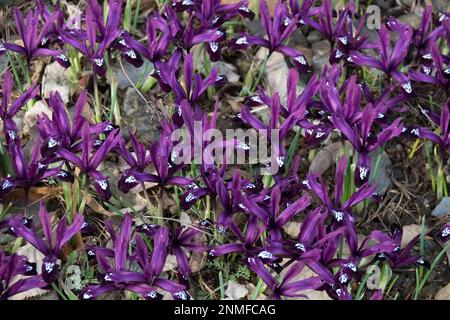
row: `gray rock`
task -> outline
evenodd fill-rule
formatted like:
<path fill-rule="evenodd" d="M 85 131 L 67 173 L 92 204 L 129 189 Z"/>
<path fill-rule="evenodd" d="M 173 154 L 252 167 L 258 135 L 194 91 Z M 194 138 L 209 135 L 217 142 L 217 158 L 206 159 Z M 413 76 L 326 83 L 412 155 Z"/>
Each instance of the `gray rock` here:
<path fill-rule="evenodd" d="M 125 94 L 122 111 L 122 118 L 123 122 L 122 127 L 123 132 L 127 133 L 130 131 L 137 134 L 140 140 L 147 142 L 153 142 L 158 140 L 160 133 L 161 126 L 160 124 L 163 116 L 160 110 L 155 103 L 151 102 L 147 105 L 146 103 L 134 88 L 128 88 Z"/>
<path fill-rule="evenodd" d="M 440 12 L 445 12 L 449 11 L 450 7 L 450 0 L 432 0 L 432 5 L 434 10 Z"/>
<path fill-rule="evenodd" d="M 384 9 L 388 9 L 392 8 L 395 4 L 395 0 L 375 0 L 375 4 L 379 6 Z"/>
<path fill-rule="evenodd" d="M 2 73 L 7 69 L 9 62 L 8 56 L 7 55 L 3 55 L 1 56 L 0 57 L 0 74 L 4 74 Z"/>
<path fill-rule="evenodd" d="M 421 12 L 418 12 L 414 14 L 409 14 L 400 16 L 398 19 L 399 22 L 409 25 L 415 28 L 418 28 L 421 22 L 422 17 L 421 16 Z"/>
<path fill-rule="evenodd" d="M 437 217 L 441 217 L 449 214 L 450 212 L 450 197 L 443 197 L 439 203 L 432 212 L 432 216 Z"/>
<path fill-rule="evenodd" d="M 400 0 L 400 1 L 404 6 L 409 8 L 410 7 L 412 6 L 414 1 L 412 0 Z"/>
<path fill-rule="evenodd" d="M 388 169 L 392 164 L 390 159 L 386 152 L 382 151 L 378 151 L 371 155 L 372 172 L 376 170 L 375 174 L 372 174 L 371 181 L 372 184 L 376 185 L 376 192 L 380 195 L 384 195 L 387 191 L 391 185 L 391 181 L 388 173 Z M 378 161 L 378 166 L 377 164 Z"/>
<path fill-rule="evenodd" d="M 117 81 L 118 88 L 122 89 L 126 89 L 132 86 L 130 80 L 135 84 L 141 83 L 147 78 L 151 75 L 154 70 L 154 67 L 152 63 L 146 60 L 145 59 L 142 66 L 138 68 L 134 67 L 132 64 L 122 61 L 123 69 L 118 62 L 113 66 L 113 70 Z M 107 80 L 110 82 L 110 79 Z"/>
<path fill-rule="evenodd" d="M 321 33 L 320 32 L 316 30 L 312 30 L 308 35 L 307 37 L 307 41 L 312 44 L 313 43 L 318 42 L 323 38 Z"/>
<path fill-rule="evenodd" d="M 238 82 L 240 77 L 237 72 L 237 68 L 235 65 L 221 61 L 217 61 L 219 62 L 214 62 L 211 67 L 217 69 L 218 75 L 225 75 L 230 83 Z"/>
<path fill-rule="evenodd" d="M 313 66 L 314 70 L 318 71 L 322 70 L 325 65 L 329 65 L 329 60 L 331 47 L 330 43 L 326 40 L 323 40 L 312 44 L 313 62 Z"/>

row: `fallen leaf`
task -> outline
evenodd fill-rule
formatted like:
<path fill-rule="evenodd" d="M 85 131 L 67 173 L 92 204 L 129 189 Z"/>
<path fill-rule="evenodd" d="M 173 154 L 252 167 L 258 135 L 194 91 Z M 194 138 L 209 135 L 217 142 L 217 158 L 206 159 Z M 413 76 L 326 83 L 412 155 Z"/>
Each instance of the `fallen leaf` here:
<path fill-rule="evenodd" d="M 435 300 L 450 300 L 450 283 L 444 287 L 439 290 L 436 294 L 435 296 Z"/>
<path fill-rule="evenodd" d="M 243 285 L 230 280 L 227 285 L 227 288 L 225 292 L 226 297 L 225 300 L 239 300 L 243 298 L 248 294 L 249 290 Z"/>
<path fill-rule="evenodd" d="M 96 201 L 94 197 L 93 197 L 89 194 L 87 194 L 86 197 L 86 205 L 95 212 L 99 214 L 101 214 L 110 217 L 114 216 L 114 214 L 107 210 Z M 83 193 L 83 197 L 85 195 L 84 191 Z"/>
<path fill-rule="evenodd" d="M 202 269 L 205 264 L 207 260 L 207 253 L 205 252 L 192 252 L 189 262 L 191 269 L 192 273 L 194 273 L 198 272 Z"/>
<path fill-rule="evenodd" d="M 182 227 L 187 227 L 191 225 L 192 223 L 192 222 L 189 216 L 186 212 L 181 212 L 180 217 L 180 223 Z"/>
<path fill-rule="evenodd" d="M 415 237 L 421 234 L 421 226 L 416 224 L 413 224 L 409 225 L 403 226 L 403 235 L 401 243 L 401 247 L 403 248 Z M 425 235 L 429 232 L 429 228 L 425 226 Z"/>
<path fill-rule="evenodd" d="M 371 274 L 370 275 L 368 278 L 366 285 L 369 290 L 376 290 L 380 289 L 381 275 L 381 271 L 379 267 L 377 266 L 369 266 L 366 272 Z"/>

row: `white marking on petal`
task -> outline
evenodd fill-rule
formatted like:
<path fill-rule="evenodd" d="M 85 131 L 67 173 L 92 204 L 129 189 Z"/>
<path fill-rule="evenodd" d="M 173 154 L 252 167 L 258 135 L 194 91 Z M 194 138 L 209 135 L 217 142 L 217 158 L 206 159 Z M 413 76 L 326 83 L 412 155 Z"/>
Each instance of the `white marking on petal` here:
<path fill-rule="evenodd" d="M 242 37 L 236 40 L 236 44 L 241 45 L 247 45 L 248 43 L 247 37 L 243 36 L 245 37 Z"/>
<path fill-rule="evenodd" d="M 217 42 L 209 42 L 209 45 L 212 52 L 214 53 L 218 51 L 219 46 Z"/>
<path fill-rule="evenodd" d="M 134 176 L 130 176 L 126 178 L 125 181 L 125 182 L 130 184 L 135 183 L 137 183 L 138 182 Z"/>
<path fill-rule="evenodd" d="M 190 193 L 186 196 L 185 200 L 186 202 L 190 202 L 194 200 L 196 197 L 194 194 Z"/>
<path fill-rule="evenodd" d="M 402 88 L 408 93 L 411 93 L 412 91 L 412 87 L 410 82 L 407 82 L 402 84 Z"/>
<path fill-rule="evenodd" d="M 2 185 L 2 190 L 4 190 L 13 186 L 13 185 L 9 180 L 5 180 Z"/>
<path fill-rule="evenodd" d="M 415 128 L 411 130 L 411 134 L 412 134 L 418 137 L 420 136 L 420 132 L 418 128 Z"/>
<path fill-rule="evenodd" d="M 131 50 L 126 51 L 126 55 L 133 59 L 136 59 L 137 57 L 137 56 L 134 50 L 130 49 Z"/>
<path fill-rule="evenodd" d="M 100 67 L 103 65 L 104 61 L 104 59 L 102 58 L 98 58 L 94 60 L 97 66 Z"/>
<path fill-rule="evenodd" d="M 306 65 L 307 63 L 305 57 L 301 55 L 298 56 L 293 59 L 303 65 Z"/>
<path fill-rule="evenodd" d="M 258 257 L 262 258 L 263 259 L 271 259 L 273 257 L 272 253 L 268 252 L 270 251 L 263 250 L 265 251 L 261 251 L 258 255 Z"/>
<path fill-rule="evenodd" d="M 368 168 L 360 166 L 358 167 L 359 171 L 359 175 L 361 180 L 364 180 L 367 176 L 368 172 Z"/>
<path fill-rule="evenodd" d="M 442 231 L 441 235 L 442 237 L 446 237 L 450 235 L 450 228 L 448 227 L 447 227 Z"/>
<path fill-rule="evenodd" d="M 102 190 L 107 190 L 108 186 L 108 184 L 106 180 L 101 180 L 97 181 L 97 183 Z"/>
<path fill-rule="evenodd" d="M 334 215 L 335 219 L 339 222 L 343 220 L 344 215 L 342 211 L 340 211 L 332 210 L 332 212 Z"/>

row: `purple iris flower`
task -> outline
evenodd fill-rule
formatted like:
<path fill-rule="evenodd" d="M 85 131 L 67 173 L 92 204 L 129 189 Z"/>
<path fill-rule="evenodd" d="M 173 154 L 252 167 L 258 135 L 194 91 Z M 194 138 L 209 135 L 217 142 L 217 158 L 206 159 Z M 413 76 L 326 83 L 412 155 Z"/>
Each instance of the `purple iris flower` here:
<path fill-rule="evenodd" d="M 224 4 L 221 3 L 221 0 L 204 0 L 202 1 L 196 0 L 193 6 L 193 14 L 198 21 L 199 21 L 202 28 L 207 29 L 212 27 L 215 28 L 221 26 L 225 22 L 230 20 L 236 16 L 240 15 L 251 20 L 253 19 L 255 15 L 248 7 L 248 1 L 246 0 L 234 3 Z"/>
<path fill-rule="evenodd" d="M 230 243 L 219 245 L 214 248 L 210 250 L 208 254 L 210 258 L 214 258 L 232 253 L 240 253 L 243 259 L 250 257 L 258 256 L 262 251 L 265 258 L 272 258 L 272 254 L 269 253 L 269 257 L 265 256 L 265 251 L 261 245 L 258 242 L 260 236 L 264 230 L 263 225 L 259 223 L 260 219 L 255 215 L 250 215 L 248 219 L 247 224 L 245 230 L 245 236 L 238 228 L 234 228 L 231 224 L 230 229 L 236 238 L 237 236 L 238 242 Z"/>
<path fill-rule="evenodd" d="M 297 87 L 299 80 L 299 74 L 296 69 L 292 68 L 289 72 L 286 85 L 287 87 L 287 97 L 285 105 L 281 105 L 280 114 L 287 120 L 291 115 L 295 115 L 295 120 L 303 127 L 308 127 L 311 125 L 306 121 L 303 120 L 308 113 L 307 108 L 311 105 L 312 99 L 316 93 L 320 82 L 319 81 L 317 75 L 313 75 L 306 86 L 300 94 L 297 94 Z M 274 107 L 274 103 L 277 103 L 275 96 L 269 97 L 264 91 L 262 87 L 259 87 L 256 95 L 248 97 L 244 100 L 244 104 L 250 108 L 265 105 L 269 106 L 272 110 Z"/>
<path fill-rule="evenodd" d="M 36 274 L 35 264 L 29 263 L 26 257 L 13 253 L 12 255 L 8 255 L 4 252 L 0 250 L 0 300 L 5 300 L 17 294 L 33 289 L 46 287 L 48 284 L 44 281 L 40 275 L 38 277 Z M 18 280 L 13 283 L 13 279 L 18 275 L 31 276 L 23 279 Z"/>
<path fill-rule="evenodd" d="M 426 53 L 422 55 L 422 62 L 420 66 L 420 71 L 410 70 L 408 75 L 410 79 L 415 81 L 427 83 L 434 84 L 438 86 L 447 91 L 449 91 L 450 85 L 450 65 L 448 65 L 449 58 L 441 54 L 436 42 L 432 41 L 429 45 L 430 52 Z M 447 67 L 444 62 L 447 61 Z M 435 71 L 433 74 L 433 69 Z"/>
<path fill-rule="evenodd" d="M 89 0 L 86 15 L 86 30 L 82 32 L 78 30 L 73 31 L 71 30 L 61 33 L 62 40 L 77 49 L 86 57 L 93 67 L 94 73 L 102 77 L 105 76 L 106 71 L 105 64 L 105 55 L 108 50 L 115 47 L 119 48 L 127 60 L 137 65 L 142 64 L 139 60 L 135 51 L 126 44 L 119 43 L 123 33 L 120 27 L 122 2 L 115 0 L 109 0 L 109 13 L 105 26 L 103 23 L 103 10 L 96 0 Z M 101 33 L 98 36 L 97 32 Z"/>
<path fill-rule="evenodd" d="M 277 130 L 280 141 L 287 137 L 287 136 L 290 131 L 296 124 L 298 122 L 304 118 L 304 107 L 300 107 L 300 109 L 289 115 L 289 117 L 280 125 L 279 121 L 282 109 L 279 94 L 275 93 L 269 101 L 271 115 L 268 124 L 266 124 L 258 118 L 252 114 L 250 110 L 245 106 L 242 107 L 240 117 L 244 123 L 246 123 L 256 130 L 266 130 L 268 140 L 271 140 L 273 130 Z M 280 168 L 284 166 L 286 155 L 286 151 L 283 144 L 280 143 L 277 158 L 277 162 Z"/>
<path fill-rule="evenodd" d="M 109 0 L 108 5 L 108 14 L 106 18 L 104 16 L 104 9 L 98 4 L 97 0 L 89 0 L 88 5 L 94 16 L 93 22 L 95 23 L 95 28 L 99 31 L 98 40 L 101 46 L 104 42 L 109 43 L 109 48 L 118 50 L 121 54 L 122 58 L 136 67 L 140 67 L 143 63 L 141 55 L 137 52 L 134 49 L 126 40 L 131 38 L 127 32 L 121 29 L 122 13 L 122 1 L 116 0 Z"/>
<path fill-rule="evenodd" d="M 173 254 L 176 258 L 178 266 L 178 272 L 181 276 L 184 281 L 187 281 L 191 273 L 191 268 L 189 262 L 189 257 L 187 253 L 194 252 L 204 252 L 208 250 L 208 246 L 199 242 L 199 237 L 201 233 L 200 229 L 185 226 L 181 226 L 176 228 L 170 235 L 169 238 L 170 239 L 168 247 L 169 253 Z"/>
<path fill-rule="evenodd" d="M 411 94 L 412 92 L 411 82 L 406 75 L 398 71 L 398 67 L 403 63 L 405 58 L 408 53 L 412 40 L 413 33 L 413 29 L 408 26 L 403 27 L 398 30 L 399 37 L 403 41 L 397 41 L 394 47 L 391 49 L 390 38 L 390 32 L 384 23 L 378 33 L 378 41 L 376 47 L 380 52 L 380 60 L 375 58 L 355 51 L 351 52 L 348 61 L 360 66 L 365 66 L 379 69 L 396 80 L 407 94 Z"/>
<path fill-rule="evenodd" d="M 347 227 L 341 227 L 333 231 L 326 233 L 324 224 L 327 217 L 327 213 L 323 211 L 323 207 L 318 207 L 307 214 L 302 222 L 296 241 L 285 240 L 281 239 L 277 240 L 270 240 L 267 250 L 277 256 L 289 258 L 301 261 L 305 263 L 314 270 L 317 270 L 321 260 L 328 261 L 329 257 L 322 257 L 322 247 L 330 242 L 336 242 L 345 231 Z M 328 251 L 323 253 L 328 255 Z"/>
<path fill-rule="evenodd" d="M 81 129 L 81 156 L 78 156 L 71 151 L 65 148 L 61 148 L 57 150 L 57 154 L 80 169 L 82 173 L 83 173 L 94 180 L 94 186 L 96 191 L 100 194 L 102 198 L 108 200 L 111 196 L 110 187 L 108 181 L 108 177 L 98 170 L 98 168 L 111 150 L 118 144 L 122 137 L 118 131 L 118 128 L 112 131 L 98 149 L 94 153 L 93 150 L 94 140 L 90 132 L 88 123 L 84 122 Z"/>
<path fill-rule="evenodd" d="M 308 182 L 311 189 L 322 202 L 325 206 L 328 212 L 328 215 L 333 218 L 333 225 L 335 225 L 334 229 L 345 224 L 348 228 L 353 228 L 354 218 L 350 209 L 359 203 L 367 199 L 371 198 L 375 191 L 376 187 L 374 186 L 369 186 L 367 183 L 362 185 L 348 200 L 342 203 L 343 192 L 345 172 L 347 168 L 347 160 L 345 156 L 342 156 L 339 160 L 336 170 L 334 196 L 332 201 L 326 189 L 326 187 L 322 178 L 316 174 L 308 174 Z"/>
<path fill-rule="evenodd" d="M 131 134 L 130 138 L 133 148 L 133 153 L 126 147 L 124 141 L 121 142 L 119 147 L 117 151 L 120 155 L 127 163 L 131 167 L 123 172 L 119 180 L 118 185 L 120 190 L 125 193 L 128 193 L 130 189 L 134 188 L 136 186 L 140 183 L 145 181 L 146 176 L 144 172 L 148 165 L 149 166 L 152 161 L 150 152 L 149 152 L 144 144 L 140 143 L 135 135 Z"/>
<path fill-rule="evenodd" d="M 360 121 L 353 125 L 351 125 L 346 121 L 339 117 L 333 117 L 333 122 L 337 129 L 350 141 L 358 155 L 358 162 L 355 171 L 355 183 L 359 186 L 367 182 L 370 176 L 371 167 L 369 154 L 377 149 L 391 139 L 401 134 L 403 127 L 401 123 L 401 118 L 397 118 L 392 124 L 383 129 L 383 131 L 377 134 L 373 133 L 374 122 L 379 112 L 376 108 L 369 104 L 365 108 L 362 112 Z"/>
<path fill-rule="evenodd" d="M 44 157 L 51 157 L 60 148 L 65 148 L 74 152 L 81 151 L 81 145 L 77 143 L 81 139 L 81 135 L 83 124 L 88 121 L 83 116 L 84 107 L 87 103 L 88 95 L 87 91 L 82 91 L 75 105 L 75 110 L 71 121 L 65 107 L 61 97 L 58 92 L 51 93 L 48 101 L 48 105 L 52 111 L 51 119 L 44 113 L 38 116 L 38 121 L 37 128 L 43 141 L 41 152 Z M 94 124 L 89 126 L 89 132 L 93 134 L 109 133 L 115 127 L 109 122 L 102 123 Z"/>
<path fill-rule="evenodd" d="M 164 82 L 168 85 L 174 94 L 174 98 L 177 109 L 178 116 L 181 117 L 181 110 L 180 105 L 183 100 L 187 100 L 190 104 L 194 106 L 198 103 L 201 96 L 208 88 L 216 83 L 218 76 L 217 72 L 214 68 L 207 77 L 203 79 L 200 74 L 195 74 L 194 69 L 193 58 L 191 54 L 187 54 L 183 64 L 183 73 L 184 87 L 177 78 L 176 71 L 168 64 L 160 64 L 160 77 L 165 80 Z"/>
<path fill-rule="evenodd" d="M 29 11 L 27 14 L 25 21 L 19 9 L 15 6 L 14 11 L 14 16 L 18 31 L 23 43 L 22 45 L 7 43 L 1 44 L 7 49 L 16 52 L 26 57 L 27 63 L 29 65 L 33 57 L 45 57 L 49 56 L 54 57 L 59 64 L 65 68 L 69 67 L 70 63 L 68 59 L 62 51 L 45 48 L 43 47 L 47 42 L 47 35 L 51 28 L 58 18 L 60 14 L 57 12 L 53 13 L 39 29 L 40 21 L 39 14 L 39 10 Z M 0 52 L 2 51 L 0 46 Z"/>
<path fill-rule="evenodd" d="M 156 170 L 156 174 L 144 173 L 139 174 L 137 179 L 147 182 L 153 182 L 159 184 L 161 195 L 162 195 L 165 186 L 171 185 L 184 186 L 191 184 L 194 181 L 190 178 L 174 175 L 183 166 L 174 164 L 172 160 L 172 143 L 169 135 L 163 134 L 158 142 L 154 143 L 150 148 L 150 157 Z"/>
<path fill-rule="evenodd" d="M 279 300 L 283 297 L 308 297 L 301 293 L 301 291 L 312 289 L 317 289 L 323 285 L 322 280 L 318 277 L 313 277 L 302 280 L 294 280 L 297 275 L 302 271 L 306 264 L 299 262 L 294 263 L 287 271 L 284 275 L 281 281 L 277 281 L 274 277 L 264 265 L 260 259 L 256 258 L 248 258 L 248 264 L 250 269 L 252 270 L 265 282 L 271 293 L 271 298 Z"/>
<path fill-rule="evenodd" d="M 32 187 L 37 185 L 46 179 L 53 177 L 63 181 L 73 181 L 71 174 L 61 169 L 61 166 L 51 167 L 49 165 L 44 159 L 40 157 L 41 140 L 38 138 L 32 150 L 30 158 L 28 162 L 25 159 L 20 140 L 18 139 L 8 145 L 8 151 L 11 157 L 14 173 L 14 177 L 7 177 L 0 181 L 0 195 L 3 196 L 10 191 L 17 188 L 22 188 L 25 192 L 25 208 L 28 204 L 28 193 L 31 188 Z"/>
<path fill-rule="evenodd" d="M 332 0 L 324 0 L 321 7 L 315 10 L 318 17 L 318 22 L 308 15 L 304 15 L 301 17 L 304 23 L 312 27 L 322 33 L 331 43 L 335 43 L 338 39 L 337 38 L 342 35 L 345 29 L 345 25 L 348 17 L 351 12 L 349 9 L 340 10 L 338 13 L 338 17 L 336 22 L 334 25 L 333 9 L 333 5 Z"/>
<path fill-rule="evenodd" d="M 45 241 L 39 236 L 35 228 L 31 229 L 27 228 L 24 224 L 17 222 L 12 225 L 16 234 L 26 240 L 44 255 L 42 266 L 42 277 L 45 282 L 50 283 L 54 282 L 58 276 L 58 263 L 57 261 L 60 257 L 64 245 L 78 232 L 82 229 L 84 221 L 83 215 L 79 214 L 74 216 L 72 224 L 68 227 L 66 217 L 61 218 L 58 223 L 55 231 L 52 231 L 51 220 L 51 216 L 46 210 L 44 202 L 41 201 L 39 213 L 39 217 L 43 233 L 45 237 Z"/>
<path fill-rule="evenodd" d="M 320 7 L 313 7 L 315 1 L 313 0 L 306 0 L 302 1 L 300 5 L 298 0 L 289 0 L 289 6 L 291 10 L 292 15 L 298 15 L 299 17 L 299 24 L 305 24 L 304 16 L 305 17 L 307 18 L 316 15 L 320 12 Z"/>
<path fill-rule="evenodd" d="M 160 60 L 164 57 L 167 52 L 169 47 L 173 40 L 170 28 L 170 23 L 163 18 L 159 13 L 154 13 L 152 16 L 148 17 L 146 25 L 147 46 L 142 45 L 141 43 L 133 39 L 129 34 L 125 34 L 124 38 L 127 43 L 139 53 L 150 61 L 154 63 Z"/>
<path fill-rule="evenodd" d="M 239 38 L 233 39 L 229 44 L 230 49 L 240 50 L 245 49 L 251 45 L 255 45 L 268 48 L 270 54 L 275 51 L 279 52 L 291 58 L 294 65 L 302 72 L 307 72 L 308 66 L 305 56 L 299 51 L 283 44 L 297 28 L 298 16 L 290 18 L 285 3 L 278 0 L 274 10 L 274 15 L 273 20 L 270 16 L 269 10 L 266 1 L 262 0 L 259 4 L 259 13 L 262 25 L 267 36 L 267 39 L 260 37 L 251 35 L 246 33 L 242 33 Z"/>
<path fill-rule="evenodd" d="M 217 177 L 217 186 L 216 186 L 219 199 L 222 206 L 223 210 L 219 215 L 217 219 L 217 224 L 219 225 L 220 231 L 232 225 L 236 227 L 234 220 L 235 214 L 239 212 L 246 212 L 247 209 L 242 202 L 243 198 L 241 189 L 243 188 L 243 181 L 240 174 L 239 170 L 235 170 L 233 173 L 233 178 L 228 189 L 226 184 L 221 177 Z"/>
<path fill-rule="evenodd" d="M 243 203 L 246 208 L 248 208 L 249 213 L 258 217 L 265 225 L 271 240 L 282 240 L 282 229 L 291 219 L 309 206 L 310 202 L 310 196 L 304 195 L 300 198 L 287 206 L 283 211 L 280 210 L 281 192 L 279 188 L 275 186 L 270 195 L 270 205 L 268 209 L 264 209 L 251 199 L 245 196 Z"/>
<path fill-rule="evenodd" d="M 3 129 L 5 140 L 8 144 L 18 139 L 18 130 L 17 126 L 14 121 L 13 118 L 28 101 L 34 98 L 39 95 L 40 89 L 39 85 L 35 84 L 30 87 L 19 96 L 15 101 L 11 103 L 13 83 L 12 74 L 8 69 L 4 75 L 2 86 L 2 101 L 0 107 L 0 117 L 3 122 Z"/>
<path fill-rule="evenodd" d="M 41 46 L 43 47 L 47 46 L 53 41 L 57 42 L 61 42 L 60 33 L 66 26 L 64 23 L 64 14 L 61 9 L 61 5 L 59 0 L 56 3 L 53 8 L 53 12 L 50 12 L 47 7 L 44 0 L 35 0 L 35 4 L 38 11 L 41 17 L 44 22 L 51 21 L 51 25 L 48 31 L 47 35 L 45 35 L 41 42 Z M 56 15 L 56 18 L 53 17 Z"/>
<path fill-rule="evenodd" d="M 435 124 L 440 125 L 440 132 L 441 133 L 437 134 L 427 128 L 417 128 L 417 136 L 421 138 L 427 139 L 433 142 L 439 146 L 443 150 L 450 152 L 450 132 L 449 128 L 450 124 L 450 98 L 443 107 L 439 118 L 440 122 Z M 441 155 L 442 157 L 446 154 L 443 151 Z"/>
<path fill-rule="evenodd" d="M 125 290 L 136 292 L 144 298 L 152 300 L 161 299 L 162 295 L 157 292 L 157 288 L 182 296 L 185 292 L 185 286 L 161 277 L 168 252 L 169 238 L 169 234 L 167 229 L 163 227 L 158 228 L 154 236 L 153 251 L 150 257 L 145 242 L 139 235 L 135 236 L 136 246 L 135 252 L 131 256 L 129 253 L 132 237 L 132 220 L 131 216 L 128 212 L 124 218 L 120 233 L 116 235 L 112 228 L 109 231 L 113 240 L 114 248 L 112 255 L 114 262 L 112 266 L 107 257 L 102 254 L 102 250 L 96 250 L 96 254 L 99 265 L 102 271 L 101 280 L 101 284 L 87 286 L 80 294 L 81 298 L 87 300 L 96 298 L 104 293 Z M 130 264 L 135 262 L 141 271 L 132 270 Z"/>
<path fill-rule="evenodd" d="M 450 241 L 450 224 L 446 224 L 440 231 L 438 234 L 438 238 L 444 243 L 446 243 L 449 239 Z"/>
<path fill-rule="evenodd" d="M 379 241 L 390 242 L 394 243 L 394 247 L 392 251 L 383 252 L 378 254 L 378 258 L 383 260 L 387 259 L 389 264 L 392 269 L 400 268 L 408 265 L 415 264 L 422 266 L 429 266 L 429 263 L 425 261 L 422 257 L 411 255 L 413 248 L 416 244 L 420 237 L 420 235 L 418 235 L 411 240 L 404 248 L 401 248 L 401 242 L 403 235 L 403 231 L 402 227 L 394 224 L 391 228 L 391 232 L 389 235 L 379 232 L 376 234 L 378 235 L 373 237 Z"/>
<path fill-rule="evenodd" d="M 427 5 L 422 15 L 422 19 L 420 24 L 418 28 L 414 30 L 413 39 L 413 44 L 418 50 L 418 54 L 424 54 L 426 49 L 431 42 L 435 42 L 437 38 L 443 35 L 445 31 L 444 27 L 442 25 L 438 27 L 431 31 L 430 28 L 432 25 L 432 13 L 433 9 L 431 5 Z"/>
<path fill-rule="evenodd" d="M 342 61 L 347 64 L 351 63 L 351 58 L 349 58 L 351 52 L 356 52 L 360 51 L 364 49 L 370 49 L 376 46 L 368 41 L 368 34 L 362 35 L 362 31 L 366 24 L 366 20 L 367 16 L 365 15 L 362 17 L 357 26 L 356 29 L 354 29 L 352 17 L 354 15 L 350 11 L 346 19 L 347 20 L 345 24 L 338 33 L 336 33 L 334 45 L 332 52 L 330 54 L 330 61 L 332 64 L 337 62 Z"/>

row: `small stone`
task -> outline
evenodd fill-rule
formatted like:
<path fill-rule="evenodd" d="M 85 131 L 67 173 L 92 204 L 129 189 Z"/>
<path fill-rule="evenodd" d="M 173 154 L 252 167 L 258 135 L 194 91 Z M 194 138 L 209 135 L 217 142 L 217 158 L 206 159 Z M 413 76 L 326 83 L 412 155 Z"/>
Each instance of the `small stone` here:
<path fill-rule="evenodd" d="M 122 117 L 123 123 L 122 128 L 124 133 L 132 132 L 138 135 L 140 140 L 147 142 L 153 142 L 159 140 L 161 126 L 160 124 L 163 117 L 161 109 L 156 106 L 157 102 L 147 104 L 133 87 L 127 89 L 124 98 L 122 113 Z"/>
<path fill-rule="evenodd" d="M 316 30 L 312 30 L 308 35 L 307 37 L 307 41 L 311 44 L 318 42 L 323 38 L 321 33 L 320 32 Z"/>
<path fill-rule="evenodd" d="M 212 68 L 217 70 L 218 75 L 225 75 L 230 83 L 238 82 L 240 77 L 237 72 L 237 67 L 232 64 L 224 62 L 225 61 L 217 61 L 219 62 L 215 62 L 212 64 Z"/>
<path fill-rule="evenodd" d="M 450 0 L 431 0 L 434 11 L 442 12 L 446 12 L 449 10 L 450 4 Z"/>
<path fill-rule="evenodd" d="M 44 98 L 49 98 L 51 92 L 57 92 L 59 93 L 64 104 L 67 104 L 69 100 L 70 90 L 69 69 L 65 69 L 55 61 L 47 66 L 45 69 L 42 88 Z"/>
<path fill-rule="evenodd" d="M 443 197 L 439 203 L 432 212 L 432 216 L 437 217 L 441 217 L 449 214 L 450 212 L 450 197 Z"/>
<path fill-rule="evenodd" d="M 372 173 L 371 177 L 371 181 L 376 187 L 376 192 L 380 195 L 384 195 L 387 191 L 391 185 L 391 181 L 388 173 L 388 169 L 392 164 L 390 159 L 386 152 L 382 151 L 381 156 L 379 151 L 371 155 L 371 160 L 372 170 L 376 170 L 375 174 Z M 377 167 L 377 162 L 378 162 L 378 166 Z"/>
<path fill-rule="evenodd" d="M 142 66 L 138 68 L 131 64 L 122 60 L 123 70 L 119 63 L 116 63 L 113 67 L 113 71 L 116 78 L 118 88 L 122 89 L 126 89 L 133 86 L 131 85 L 130 80 L 132 81 L 134 85 L 144 82 L 154 71 L 154 67 L 152 63 L 146 60 L 145 59 Z M 107 80 L 110 82 L 110 79 Z"/>
<path fill-rule="evenodd" d="M 7 69 L 9 61 L 8 57 L 7 55 L 3 55 L 1 56 L 0 57 L 0 74 L 4 74 L 2 73 Z"/>
<path fill-rule="evenodd" d="M 313 66 L 314 70 L 319 71 L 321 71 L 325 65 L 329 65 L 329 60 L 331 48 L 329 41 L 325 40 L 323 40 L 312 44 L 313 60 Z"/>

